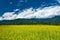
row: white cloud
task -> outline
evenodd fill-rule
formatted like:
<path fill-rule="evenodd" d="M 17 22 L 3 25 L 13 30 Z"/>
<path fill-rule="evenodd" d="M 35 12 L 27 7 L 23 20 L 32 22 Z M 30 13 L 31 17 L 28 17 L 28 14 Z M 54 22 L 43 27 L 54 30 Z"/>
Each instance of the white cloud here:
<path fill-rule="evenodd" d="M 22 12 L 18 14 L 17 18 L 50 18 L 54 17 L 58 15 L 60 15 L 60 6 L 49 6 L 51 7 L 46 7 L 42 9 L 38 8 L 39 9 L 34 9 L 32 8 L 25 10 Z"/>
<path fill-rule="evenodd" d="M 55 16 L 60 15 L 60 14 L 59 10 L 60 12 L 60 6 L 54 6 L 56 7 L 52 6 L 51 7 L 47 7 L 42 9 L 40 9 L 36 12 L 33 14 L 37 17 L 35 18 L 50 18 Z M 59 12 L 59 13 L 58 14 L 58 12 Z"/>
<path fill-rule="evenodd" d="M 15 9 L 14 12 L 19 11 L 19 9 Z"/>
<path fill-rule="evenodd" d="M 51 7 L 46 7 L 42 9 L 39 8 L 37 9 L 30 8 L 22 11 L 17 14 L 14 12 L 19 10 L 17 9 L 13 12 L 7 12 L 2 15 L 2 17 L 0 17 L 0 20 L 12 20 L 20 18 L 30 19 L 31 18 L 51 18 L 56 16 L 60 16 L 60 6 L 49 6 Z"/>
<path fill-rule="evenodd" d="M 56 0 L 58 1 L 59 4 L 60 2 L 60 0 Z"/>
<path fill-rule="evenodd" d="M 14 14 L 14 12 L 7 12 L 2 15 L 4 21 L 5 20 L 11 20 L 16 19 L 17 14 Z"/>
<path fill-rule="evenodd" d="M 1 18 L 0 16 L 0 20 L 3 20 L 2 16 Z"/>
<path fill-rule="evenodd" d="M 35 11 L 34 12 L 33 8 L 29 8 L 29 9 L 24 10 L 16 16 L 18 17 L 16 18 L 31 18 L 31 15 L 32 17 Z"/>

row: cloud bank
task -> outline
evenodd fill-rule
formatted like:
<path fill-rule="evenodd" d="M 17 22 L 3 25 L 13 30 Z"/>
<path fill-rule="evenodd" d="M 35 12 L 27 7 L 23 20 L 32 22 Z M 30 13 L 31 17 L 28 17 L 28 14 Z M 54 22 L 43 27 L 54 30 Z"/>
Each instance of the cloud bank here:
<path fill-rule="evenodd" d="M 21 11 L 18 9 L 17 9 L 12 12 L 5 12 L 0 18 L 0 20 L 12 20 L 20 18 L 21 19 L 26 19 L 37 18 L 41 18 L 39 19 L 44 18 L 52 18 L 56 16 L 60 16 L 60 6 L 51 6 L 49 7 L 45 7 L 41 9 L 42 8 L 33 9 L 35 8 L 24 9 L 26 10 Z M 17 13 L 15 12 L 20 11 Z"/>

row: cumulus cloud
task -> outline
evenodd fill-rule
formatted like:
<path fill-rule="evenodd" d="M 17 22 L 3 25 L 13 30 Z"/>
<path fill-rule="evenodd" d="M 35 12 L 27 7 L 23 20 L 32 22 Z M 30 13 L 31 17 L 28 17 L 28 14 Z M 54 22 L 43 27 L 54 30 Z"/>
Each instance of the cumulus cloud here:
<path fill-rule="evenodd" d="M 18 12 L 18 14 L 15 12 L 19 10 L 20 9 L 17 9 L 13 12 L 7 12 L 2 15 L 2 17 L 0 17 L 0 20 L 12 20 L 20 18 L 22 19 L 26 19 L 37 18 L 52 18 L 56 16 L 60 16 L 60 6 L 49 6 L 51 7 L 46 7 L 41 9 L 41 8 L 34 9 L 32 8 L 26 9 L 22 11 Z"/>
<path fill-rule="evenodd" d="M 38 8 L 39 9 L 34 9 L 32 8 L 25 10 L 22 12 L 18 14 L 17 18 L 50 18 L 54 17 L 58 15 L 60 15 L 60 6 L 49 6 L 51 7 L 46 7 L 42 9 Z"/>
<path fill-rule="evenodd" d="M 0 20 L 3 20 L 2 16 L 1 18 L 0 16 Z"/>
<path fill-rule="evenodd" d="M 17 14 L 14 14 L 14 12 L 7 12 L 2 15 L 2 20 L 11 20 L 16 19 Z"/>
<path fill-rule="evenodd" d="M 16 16 L 18 17 L 16 18 L 28 18 L 26 19 L 30 18 L 34 18 L 30 16 L 35 16 L 33 14 L 35 13 L 35 9 L 31 8 L 28 9 L 24 10 Z"/>
<path fill-rule="evenodd" d="M 37 17 L 35 18 L 51 18 L 55 16 L 60 15 L 60 14 L 59 10 L 60 12 L 60 6 L 54 6 L 56 7 L 52 6 L 50 7 L 46 7 L 42 9 L 37 10 L 37 13 L 36 11 L 34 15 Z M 59 12 L 59 13 L 58 13 L 58 12 Z"/>

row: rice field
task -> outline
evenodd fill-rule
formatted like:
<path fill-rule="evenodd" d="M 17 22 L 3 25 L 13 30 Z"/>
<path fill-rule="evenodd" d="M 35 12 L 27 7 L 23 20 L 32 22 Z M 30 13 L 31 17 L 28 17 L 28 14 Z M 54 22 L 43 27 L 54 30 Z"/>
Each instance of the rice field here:
<path fill-rule="evenodd" d="M 60 40 L 60 26 L 56 26 L 48 25 L 0 25 L 0 40 Z"/>

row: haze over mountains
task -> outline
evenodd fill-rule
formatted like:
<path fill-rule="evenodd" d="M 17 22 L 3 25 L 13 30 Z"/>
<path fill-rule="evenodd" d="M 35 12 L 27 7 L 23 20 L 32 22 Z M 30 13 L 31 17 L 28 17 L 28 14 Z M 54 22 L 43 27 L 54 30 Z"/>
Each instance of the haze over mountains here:
<path fill-rule="evenodd" d="M 51 18 L 39 19 L 34 18 L 32 19 L 20 19 L 10 20 L 6 20 L 0 21 L 0 25 L 4 25 L 2 24 L 7 25 L 31 25 L 36 24 L 40 24 L 44 25 L 42 24 L 47 25 L 60 25 L 60 16 L 58 16 Z"/>

